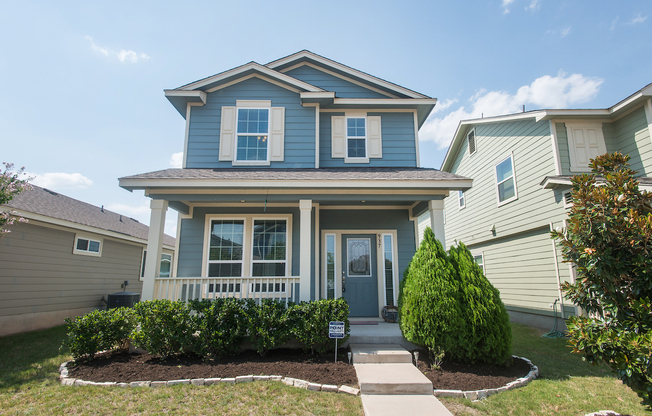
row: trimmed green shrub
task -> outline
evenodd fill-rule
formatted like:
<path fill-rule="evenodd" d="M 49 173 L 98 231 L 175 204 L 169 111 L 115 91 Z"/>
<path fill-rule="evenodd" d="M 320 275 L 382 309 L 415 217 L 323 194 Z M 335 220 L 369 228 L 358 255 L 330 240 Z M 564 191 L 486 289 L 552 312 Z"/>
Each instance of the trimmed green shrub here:
<path fill-rule="evenodd" d="M 133 333 L 133 340 L 135 345 L 146 350 L 152 355 L 164 357 L 172 355 L 191 352 L 195 343 L 196 321 L 191 315 L 191 309 L 184 301 L 153 300 L 136 303 L 134 309 L 137 315 L 139 326 Z"/>
<path fill-rule="evenodd" d="M 245 301 L 246 305 L 247 329 L 248 338 L 254 348 L 261 356 L 265 356 L 270 349 L 276 348 L 288 341 L 290 336 L 290 321 L 287 307 L 285 303 L 269 299 L 262 299 L 259 305 L 250 299 Z"/>
<path fill-rule="evenodd" d="M 198 355 L 207 356 L 223 357 L 236 354 L 239 350 L 246 334 L 247 326 L 247 314 L 245 300 L 233 298 L 217 298 L 213 300 L 194 300 L 189 302 L 189 307 L 197 313 L 194 317 L 196 327 L 199 332 L 195 340 L 195 351 Z"/>
<path fill-rule="evenodd" d="M 605 363 L 615 372 L 619 378 L 642 398 L 642 403 L 652 410 L 652 255 L 652 214 L 650 210 L 652 194 L 640 191 L 635 172 L 628 167 L 629 156 L 616 153 L 596 157 L 590 164 L 593 173 L 573 177 L 572 205 L 566 230 L 555 230 L 551 235 L 560 242 L 565 260 L 571 262 L 576 266 L 577 278 L 573 284 L 565 283 L 561 286 L 566 296 L 589 315 L 569 318 L 567 325 L 573 352 L 581 354 L 586 361 L 594 364 Z"/>
<path fill-rule="evenodd" d="M 342 298 L 338 299 L 327 299 L 301 303 L 293 306 L 290 310 L 292 326 L 292 333 L 298 341 L 302 342 L 304 351 L 309 351 L 321 354 L 334 349 L 334 341 L 328 337 L 330 321 L 341 321 L 345 322 L 345 338 L 340 340 L 342 344 L 349 338 L 350 328 L 348 317 L 349 311 L 348 303 Z"/>
<path fill-rule="evenodd" d="M 464 245 L 451 249 L 450 256 L 445 252 L 440 242 L 436 240 L 431 229 L 427 227 L 422 243 L 405 272 L 400 286 L 399 301 L 399 323 L 404 336 L 408 341 L 427 347 L 433 355 L 443 349 L 447 358 L 470 363 L 481 362 L 504 364 L 510 359 L 511 333 L 508 315 L 496 289 L 489 282 L 475 263 L 469 251 Z"/>
<path fill-rule="evenodd" d="M 104 311 L 96 310 L 74 319 L 66 318 L 67 327 L 67 335 L 62 344 L 68 348 L 75 359 L 86 357 L 93 358 L 95 354 L 101 351 L 117 348 L 127 348 L 129 337 L 136 324 L 136 316 L 132 309 L 122 307 Z"/>

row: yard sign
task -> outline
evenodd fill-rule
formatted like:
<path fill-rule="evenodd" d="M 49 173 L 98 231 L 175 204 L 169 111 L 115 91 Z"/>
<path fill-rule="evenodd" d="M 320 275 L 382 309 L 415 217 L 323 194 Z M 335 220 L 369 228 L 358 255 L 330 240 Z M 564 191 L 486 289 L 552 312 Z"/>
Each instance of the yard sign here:
<path fill-rule="evenodd" d="M 337 362 L 337 339 L 344 339 L 345 330 L 345 326 L 344 322 L 340 321 L 329 321 L 329 338 L 335 339 L 335 362 Z"/>

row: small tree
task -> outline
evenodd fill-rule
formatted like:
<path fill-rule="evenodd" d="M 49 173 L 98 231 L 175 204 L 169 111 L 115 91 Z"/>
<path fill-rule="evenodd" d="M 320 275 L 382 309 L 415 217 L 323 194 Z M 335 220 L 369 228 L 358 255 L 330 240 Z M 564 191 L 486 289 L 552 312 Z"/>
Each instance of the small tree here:
<path fill-rule="evenodd" d="M 509 360 L 511 344 L 511 329 L 508 315 L 497 291 L 486 278 L 466 247 L 462 244 L 450 250 L 450 255 L 445 252 L 441 243 L 436 240 L 431 229 L 427 227 L 421 245 L 405 272 L 400 286 L 399 303 L 399 323 L 404 336 L 408 341 L 427 347 L 433 356 L 444 351 L 447 358 L 467 362 L 485 362 L 503 364 Z"/>
<path fill-rule="evenodd" d="M 628 165 L 629 156 L 617 153 L 602 155 L 591 161 L 592 173 L 573 177 L 573 202 L 566 230 L 552 231 L 552 237 L 560 240 L 565 260 L 575 264 L 577 276 L 576 283 L 562 285 L 566 297 L 584 310 L 588 316 L 571 317 L 567 323 L 573 352 L 582 354 L 585 360 L 592 363 L 604 362 L 617 373 L 618 377 L 641 397 L 645 406 L 652 407 L 652 252 L 652 216 L 651 211 L 652 195 L 639 191 L 634 171 Z"/>
<path fill-rule="evenodd" d="M 31 178 L 20 179 L 24 174 L 24 167 L 21 167 L 17 172 L 13 172 L 14 165 L 11 163 L 3 162 L 4 167 L 4 171 L 0 173 L 0 205 L 6 204 L 19 194 L 25 190 L 32 190 L 31 186 L 28 182 Z M 12 210 L 0 209 L 0 238 L 11 232 L 7 227 L 14 224 L 15 221 L 24 222 L 28 221 L 20 216 L 16 216 L 17 212 Z"/>

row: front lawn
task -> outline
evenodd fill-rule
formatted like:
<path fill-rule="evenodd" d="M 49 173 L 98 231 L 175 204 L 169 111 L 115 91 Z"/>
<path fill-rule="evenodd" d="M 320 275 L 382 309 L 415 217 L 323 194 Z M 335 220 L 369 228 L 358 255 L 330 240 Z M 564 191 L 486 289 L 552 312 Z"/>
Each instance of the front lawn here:
<path fill-rule="evenodd" d="M 540 337 L 545 331 L 518 324 L 512 324 L 513 342 L 513 355 L 526 357 L 541 369 L 540 378 L 525 387 L 492 396 L 480 402 L 473 402 L 466 400 L 442 399 L 443 403 L 456 415 L 512 415 L 516 416 L 535 415 L 580 415 L 601 410 L 612 410 L 622 414 L 641 415 L 648 414 L 636 394 L 614 377 L 610 369 L 605 366 L 593 366 L 581 360 L 580 354 L 571 354 L 565 339 L 551 339 Z"/>
<path fill-rule="evenodd" d="M 96 414 L 129 415 L 134 414 L 149 415 L 165 413 L 184 415 L 211 414 L 236 415 L 363 415 L 360 399 L 349 395 L 328 393 L 317 393 L 290 387 L 278 382 L 257 382 L 233 385 L 216 385 L 208 387 L 178 386 L 157 389 L 141 388 L 100 388 L 92 386 L 76 387 L 61 386 L 58 382 L 58 368 L 61 363 L 71 358 L 67 352 L 60 352 L 59 347 L 65 335 L 65 326 L 52 329 L 0 338 L 0 413 L 8 415 L 89 415 Z"/>

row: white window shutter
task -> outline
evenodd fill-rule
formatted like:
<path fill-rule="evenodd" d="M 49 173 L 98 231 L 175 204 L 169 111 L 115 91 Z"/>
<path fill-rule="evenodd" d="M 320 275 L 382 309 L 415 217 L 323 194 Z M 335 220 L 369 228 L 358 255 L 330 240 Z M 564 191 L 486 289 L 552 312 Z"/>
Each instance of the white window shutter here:
<path fill-rule="evenodd" d="M 231 107 L 223 106 L 221 110 L 221 125 L 220 132 L 219 155 L 219 161 L 234 161 L 234 150 L 236 135 L 236 107 Z"/>
<path fill-rule="evenodd" d="M 346 149 L 345 124 L 345 116 L 331 116 L 331 136 L 332 158 L 344 158 Z"/>
<path fill-rule="evenodd" d="M 381 123 L 381 116 L 367 116 L 367 122 L 368 132 L 367 134 L 369 158 L 382 158 L 382 146 Z"/>
<path fill-rule="evenodd" d="M 568 122 L 567 127 L 568 140 L 571 166 L 571 171 L 577 172 L 590 171 L 589 164 L 590 160 L 602 154 L 606 153 L 606 147 L 601 124 L 591 124 L 575 125 Z"/>
<path fill-rule="evenodd" d="M 272 107 L 270 110 L 270 133 L 269 137 L 270 143 L 269 142 L 270 150 L 270 161 L 284 161 L 284 131 L 285 111 L 285 107 Z"/>

